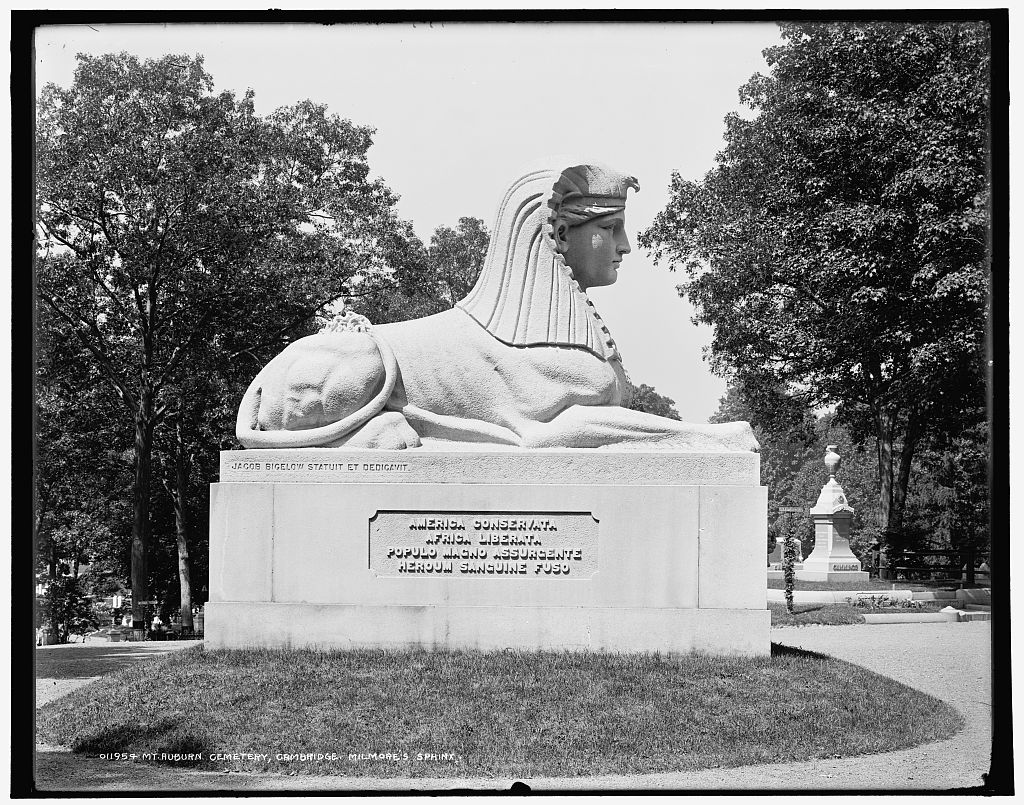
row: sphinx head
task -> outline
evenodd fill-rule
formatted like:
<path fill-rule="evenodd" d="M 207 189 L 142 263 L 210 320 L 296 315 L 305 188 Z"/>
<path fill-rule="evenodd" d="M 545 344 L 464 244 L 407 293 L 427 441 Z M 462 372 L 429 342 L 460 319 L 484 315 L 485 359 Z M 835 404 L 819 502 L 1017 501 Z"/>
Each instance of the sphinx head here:
<path fill-rule="evenodd" d="M 498 207 L 487 257 L 473 290 L 456 304 L 499 340 L 515 346 L 552 345 L 581 347 L 604 359 L 619 356 L 613 340 L 586 292 L 587 288 L 615 283 L 618 264 L 630 248 L 623 226 L 627 189 L 640 189 L 635 178 L 598 165 L 581 162 L 563 170 L 542 167 L 523 174 L 510 185 Z"/>
<path fill-rule="evenodd" d="M 555 248 L 572 271 L 573 277 L 583 290 L 613 284 L 617 279 L 617 271 L 624 255 L 632 251 L 625 229 L 626 192 L 630 187 L 639 192 L 639 184 L 635 178 L 599 165 L 579 165 L 563 170 L 555 183 L 549 206 L 551 210 L 551 235 Z"/>

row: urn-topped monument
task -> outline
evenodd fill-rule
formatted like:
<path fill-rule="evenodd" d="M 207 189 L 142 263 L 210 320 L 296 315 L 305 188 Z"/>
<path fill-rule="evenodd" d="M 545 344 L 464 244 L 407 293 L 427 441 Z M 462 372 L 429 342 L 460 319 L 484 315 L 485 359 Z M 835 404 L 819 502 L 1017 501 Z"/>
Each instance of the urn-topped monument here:
<path fill-rule="evenodd" d="M 804 560 L 802 568 L 796 572 L 797 579 L 809 581 L 867 581 L 870 573 L 862 570 L 860 561 L 853 553 L 849 545 L 849 537 L 854 511 L 849 505 L 845 492 L 835 477 L 841 463 L 841 457 L 835 451 L 838 445 L 828 445 L 824 461 L 830 475 L 829 480 L 822 488 L 815 505 L 809 510 L 815 526 L 815 545 L 810 555 Z"/>
<path fill-rule="evenodd" d="M 210 587 L 206 634 L 211 645 L 524 647 L 768 653 L 769 645 L 761 559 L 766 530 L 766 491 L 759 486 L 757 444 L 747 423 L 691 424 L 630 410 L 626 377 L 616 344 L 589 297 L 588 288 L 612 284 L 630 245 L 624 222 L 627 190 L 640 188 L 635 178 L 597 164 L 528 173 L 513 183 L 500 203 L 484 268 L 473 290 L 450 311 L 417 320 L 377 326 L 351 315 L 288 347 L 255 377 L 240 405 L 235 434 L 247 450 L 222 452 L 220 483 L 212 487 Z"/>

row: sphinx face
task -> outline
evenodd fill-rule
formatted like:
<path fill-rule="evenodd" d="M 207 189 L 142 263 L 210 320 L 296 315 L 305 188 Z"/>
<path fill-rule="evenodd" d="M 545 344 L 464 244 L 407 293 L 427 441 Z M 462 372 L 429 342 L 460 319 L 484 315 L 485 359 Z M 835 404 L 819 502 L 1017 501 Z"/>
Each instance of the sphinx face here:
<path fill-rule="evenodd" d="M 566 242 L 562 255 L 573 272 L 573 276 L 584 291 L 592 287 L 607 286 L 616 282 L 618 269 L 623 256 L 632 250 L 625 229 L 625 214 L 621 210 L 569 228 L 564 237 Z"/>

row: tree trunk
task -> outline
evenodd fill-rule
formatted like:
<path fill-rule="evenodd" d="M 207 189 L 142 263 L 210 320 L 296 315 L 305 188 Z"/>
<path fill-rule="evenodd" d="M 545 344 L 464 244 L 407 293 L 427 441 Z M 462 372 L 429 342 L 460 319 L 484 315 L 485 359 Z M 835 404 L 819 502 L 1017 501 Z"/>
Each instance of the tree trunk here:
<path fill-rule="evenodd" d="M 911 411 L 908 417 L 899 457 L 899 465 L 895 484 L 893 488 L 893 501 L 889 516 L 890 528 L 896 533 L 901 533 L 903 529 L 903 520 L 914 454 L 920 438 L 920 415 L 915 411 Z"/>
<path fill-rule="evenodd" d="M 147 380 L 143 378 L 138 409 L 135 419 L 135 473 L 133 493 L 133 514 L 131 560 L 132 611 L 133 629 L 145 628 L 145 602 L 148 597 L 148 569 L 147 564 L 150 535 L 150 486 L 154 420 L 153 413 L 154 408 L 153 391 Z"/>
<path fill-rule="evenodd" d="M 879 526 L 881 530 L 883 544 L 888 547 L 892 544 L 894 535 L 892 531 L 893 473 L 893 417 L 890 411 L 878 411 L 875 416 L 878 473 L 880 485 L 879 512 Z"/>
<path fill-rule="evenodd" d="M 38 541 L 40 536 L 44 533 L 43 528 L 48 508 L 48 495 L 44 492 L 37 493 L 36 504 L 35 533 L 41 554 L 48 554 L 47 565 L 47 575 L 51 580 L 56 578 L 56 557 L 55 546 L 52 534 L 49 537 L 49 551 L 45 550 L 42 544 Z"/>
<path fill-rule="evenodd" d="M 879 411 L 875 416 L 880 488 L 879 525 L 882 532 L 883 549 L 891 549 L 899 545 L 903 530 L 903 520 L 914 454 L 921 435 L 919 411 L 911 411 L 908 415 L 898 456 L 895 455 L 894 443 L 897 430 L 898 412 L 888 411 Z"/>
<path fill-rule="evenodd" d="M 189 554 L 190 529 L 187 509 L 188 459 L 181 435 L 180 422 L 176 428 L 175 473 L 175 489 L 172 498 L 175 512 L 180 592 L 180 610 L 182 629 L 191 632 L 193 629 L 192 606 Z"/>

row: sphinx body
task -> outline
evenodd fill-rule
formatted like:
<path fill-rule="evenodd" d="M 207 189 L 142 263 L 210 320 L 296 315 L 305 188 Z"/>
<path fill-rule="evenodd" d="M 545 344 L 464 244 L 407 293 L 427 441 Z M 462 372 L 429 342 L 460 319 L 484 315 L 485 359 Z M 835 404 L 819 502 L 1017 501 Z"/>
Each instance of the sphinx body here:
<path fill-rule="evenodd" d="M 596 165 L 529 173 L 512 184 L 499 207 L 484 268 L 473 290 L 451 310 L 413 321 L 321 333 L 296 341 L 269 363 L 250 384 L 239 410 L 235 433 L 245 447 L 345 446 L 396 449 L 452 443 L 494 444 L 521 447 L 635 447 L 692 450 L 757 450 L 757 444 L 747 423 L 712 425 L 688 424 L 627 409 L 628 385 L 616 344 L 560 251 L 559 231 L 587 216 L 606 216 L 624 208 L 627 187 L 637 188 L 635 179 Z"/>

